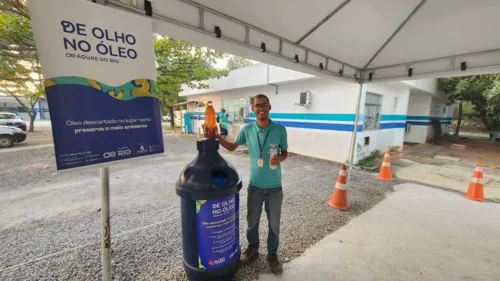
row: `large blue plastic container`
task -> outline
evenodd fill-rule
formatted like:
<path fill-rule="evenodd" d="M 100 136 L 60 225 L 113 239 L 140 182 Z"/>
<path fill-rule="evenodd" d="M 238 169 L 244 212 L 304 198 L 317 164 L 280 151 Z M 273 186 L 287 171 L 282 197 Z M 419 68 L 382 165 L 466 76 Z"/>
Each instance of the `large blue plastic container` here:
<path fill-rule="evenodd" d="M 219 144 L 217 140 L 204 139 L 197 141 L 198 156 L 183 169 L 177 183 L 176 193 L 181 199 L 181 212 L 184 268 L 190 281 L 220 280 L 221 281 L 232 280 L 239 260 L 240 252 L 239 225 L 239 191 L 242 186 L 241 178 L 236 170 L 231 164 L 224 160 L 218 152 Z"/>

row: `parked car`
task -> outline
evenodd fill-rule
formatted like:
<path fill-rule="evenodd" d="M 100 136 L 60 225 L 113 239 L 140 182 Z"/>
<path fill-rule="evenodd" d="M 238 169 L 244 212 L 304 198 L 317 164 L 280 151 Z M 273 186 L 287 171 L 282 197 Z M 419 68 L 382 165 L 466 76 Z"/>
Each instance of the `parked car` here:
<path fill-rule="evenodd" d="M 19 128 L 26 132 L 27 129 L 27 125 L 25 121 L 21 118 L 15 114 L 8 112 L 0 112 L 0 125 L 15 127 Z"/>
<path fill-rule="evenodd" d="M 21 129 L 14 127 L 4 126 L 0 125 L 0 148 L 5 148 L 13 146 L 14 143 L 18 143 L 23 142 L 26 138 L 26 133 Z"/>

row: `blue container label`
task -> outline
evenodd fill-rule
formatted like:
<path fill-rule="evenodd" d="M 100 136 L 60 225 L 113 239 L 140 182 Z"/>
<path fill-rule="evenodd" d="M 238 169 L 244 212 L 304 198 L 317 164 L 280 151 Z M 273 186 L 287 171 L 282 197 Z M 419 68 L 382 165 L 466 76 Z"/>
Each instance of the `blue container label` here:
<path fill-rule="evenodd" d="M 198 264 L 200 269 L 210 269 L 222 267 L 232 262 L 238 257 L 239 247 L 239 194 L 235 194 L 226 197 L 212 200 L 197 200 L 196 203 L 197 234 L 198 238 Z"/>

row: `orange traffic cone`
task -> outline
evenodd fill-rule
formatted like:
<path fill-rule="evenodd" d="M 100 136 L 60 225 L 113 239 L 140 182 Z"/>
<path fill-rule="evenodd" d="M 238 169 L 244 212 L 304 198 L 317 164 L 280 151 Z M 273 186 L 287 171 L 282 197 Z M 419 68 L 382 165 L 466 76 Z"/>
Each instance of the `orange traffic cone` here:
<path fill-rule="evenodd" d="M 483 175 L 483 165 L 482 163 L 478 163 L 474 171 L 473 176 L 471 181 L 467 192 L 464 196 L 465 197 L 471 200 L 480 201 L 485 201 L 483 193 L 484 182 Z"/>
<path fill-rule="evenodd" d="M 377 178 L 383 180 L 388 181 L 392 181 L 392 177 L 390 161 L 390 152 L 391 151 L 387 150 L 384 156 L 383 162 L 381 165 L 381 167 L 378 175 Z"/>
<path fill-rule="evenodd" d="M 347 210 L 349 207 L 347 200 L 346 181 L 346 176 L 347 174 L 346 169 L 346 165 L 342 164 L 341 168 L 338 175 L 337 181 L 334 188 L 331 198 L 327 203 L 330 207 L 340 210 Z"/>

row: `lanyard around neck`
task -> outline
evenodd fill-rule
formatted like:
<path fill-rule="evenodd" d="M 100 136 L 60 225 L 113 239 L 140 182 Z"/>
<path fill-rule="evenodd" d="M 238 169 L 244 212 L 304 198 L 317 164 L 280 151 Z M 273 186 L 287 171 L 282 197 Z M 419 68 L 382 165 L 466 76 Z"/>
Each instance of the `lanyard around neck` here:
<path fill-rule="evenodd" d="M 262 146 L 261 144 L 259 135 L 257 132 L 257 138 L 260 150 L 260 158 L 262 158 L 263 150 L 263 148 L 265 145 L 270 131 L 268 130 L 263 142 Z"/>

